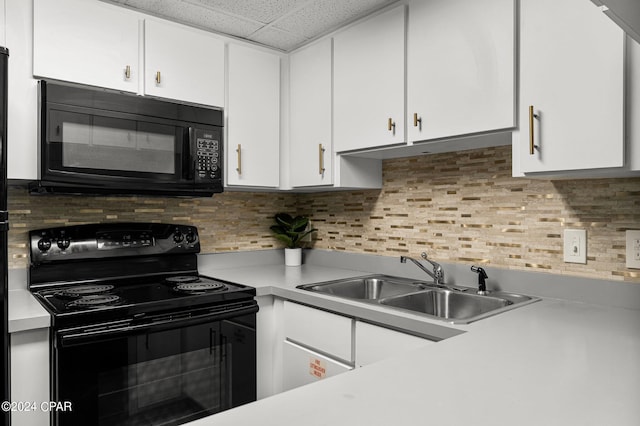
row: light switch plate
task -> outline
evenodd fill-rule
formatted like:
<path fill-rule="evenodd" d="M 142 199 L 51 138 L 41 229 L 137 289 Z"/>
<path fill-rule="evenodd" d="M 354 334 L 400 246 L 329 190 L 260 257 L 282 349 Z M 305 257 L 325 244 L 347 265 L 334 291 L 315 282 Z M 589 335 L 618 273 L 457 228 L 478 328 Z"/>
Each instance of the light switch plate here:
<path fill-rule="evenodd" d="M 640 269 L 640 230 L 626 230 L 626 268 L 635 268 Z"/>
<path fill-rule="evenodd" d="M 582 229 L 564 229 L 564 263 L 575 263 L 586 264 L 586 250 L 587 244 L 586 230 Z"/>

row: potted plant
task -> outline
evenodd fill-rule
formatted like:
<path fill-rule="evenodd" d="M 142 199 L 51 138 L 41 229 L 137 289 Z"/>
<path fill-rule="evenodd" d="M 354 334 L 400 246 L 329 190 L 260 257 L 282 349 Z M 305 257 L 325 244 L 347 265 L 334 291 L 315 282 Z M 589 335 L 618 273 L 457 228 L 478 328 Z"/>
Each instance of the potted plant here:
<path fill-rule="evenodd" d="M 285 266 L 297 266 L 301 265 L 301 247 L 304 243 L 303 239 L 308 235 L 318 230 L 313 228 L 309 229 L 309 218 L 302 216 L 293 217 L 286 213 L 277 213 L 274 218 L 276 223 L 269 228 L 274 232 L 275 237 L 286 244 L 285 251 Z"/>

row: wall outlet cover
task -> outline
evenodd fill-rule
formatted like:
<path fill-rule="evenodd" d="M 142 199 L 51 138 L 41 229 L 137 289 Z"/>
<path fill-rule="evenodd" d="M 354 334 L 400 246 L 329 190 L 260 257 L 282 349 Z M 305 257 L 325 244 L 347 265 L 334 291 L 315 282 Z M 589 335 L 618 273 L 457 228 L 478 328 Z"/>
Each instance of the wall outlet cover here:
<path fill-rule="evenodd" d="M 626 230 L 626 267 L 640 269 L 640 230 Z"/>
<path fill-rule="evenodd" d="M 586 253 L 587 241 L 586 230 L 582 229 L 564 229 L 564 263 L 575 263 L 586 264 Z"/>

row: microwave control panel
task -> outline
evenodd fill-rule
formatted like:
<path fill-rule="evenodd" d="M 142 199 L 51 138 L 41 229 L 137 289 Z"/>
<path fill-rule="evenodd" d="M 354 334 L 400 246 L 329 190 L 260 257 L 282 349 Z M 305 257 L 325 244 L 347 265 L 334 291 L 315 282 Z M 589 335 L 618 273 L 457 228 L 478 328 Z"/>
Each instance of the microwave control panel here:
<path fill-rule="evenodd" d="M 219 130 L 214 131 L 201 129 L 194 129 L 193 136 L 195 143 L 195 161 L 196 165 L 195 174 L 195 182 L 204 182 L 212 180 L 221 179 L 222 173 L 222 169 L 221 165 L 222 159 L 222 143 L 219 136 L 220 134 Z"/>

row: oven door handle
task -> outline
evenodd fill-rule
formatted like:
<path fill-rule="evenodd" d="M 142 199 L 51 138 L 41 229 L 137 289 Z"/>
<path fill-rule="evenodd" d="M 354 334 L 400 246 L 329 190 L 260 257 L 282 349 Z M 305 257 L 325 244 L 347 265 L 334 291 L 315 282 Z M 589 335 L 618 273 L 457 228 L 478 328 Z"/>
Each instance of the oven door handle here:
<path fill-rule="evenodd" d="M 158 321 L 135 325 L 128 325 L 122 327 L 80 331 L 75 330 L 71 333 L 59 332 L 58 337 L 61 347 L 68 347 L 99 342 L 137 335 L 142 335 L 150 333 L 197 325 L 214 321 L 220 321 L 240 316 L 253 314 L 257 313 L 259 309 L 257 303 L 254 301 L 253 305 L 237 307 L 219 312 L 215 312 L 187 318 L 183 319 L 171 319 Z"/>

